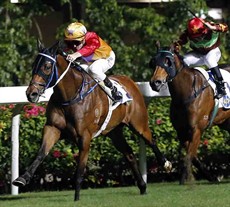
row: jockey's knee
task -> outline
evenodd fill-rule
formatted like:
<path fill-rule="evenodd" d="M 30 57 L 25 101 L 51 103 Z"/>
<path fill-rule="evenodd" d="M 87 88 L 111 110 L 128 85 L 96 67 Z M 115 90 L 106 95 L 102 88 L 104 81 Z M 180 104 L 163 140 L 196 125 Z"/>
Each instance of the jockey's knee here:
<path fill-rule="evenodd" d="M 99 81 L 99 82 L 104 80 L 106 77 L 107 76 L 103 73 L 95 73 L 94 71 L 90 70 L 90 73 L 93 78 Z"/>

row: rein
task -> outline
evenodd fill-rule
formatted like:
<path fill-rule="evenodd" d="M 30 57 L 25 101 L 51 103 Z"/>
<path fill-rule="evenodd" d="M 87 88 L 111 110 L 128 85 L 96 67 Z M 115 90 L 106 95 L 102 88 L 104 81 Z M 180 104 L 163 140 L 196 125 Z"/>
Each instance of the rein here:
<path fill-rule="evenodd" d="M 65 106 L 71 105 L 77 103 L 82 100 L 93 91 L 96 87 L 97 85 L 98 87 L 98 83 L 95 84 L 91 87 L 85 92 L 84 93 L 85 87 L 85 85 L 92 83 L 90 82 L 86 82 L 85 77 L 85 76 L 82 72 L 82 75 L 83 79 L 82 84 L 79 91 L 76 95 L 75 98 L 72 99 L 68 101 L 63 102 L 62 105 Z M 84 70 L 83 70 L 84 72 L 86 71 Z"/>
<path fill-rule="evenodd" d="M 53 61 L 52 72 L 48 77 L 44 73 L 39 70 L 37 73 L 39 75 L 46 81 L 48 81 L 48 83 L 35 82 L 31 82 L 30 85 L 33 85 L 38 91 L 39 96 L 43 96 L 42 95 L 48 87 L 49 88 L 53 88 L 58 85 L 58 84 L 64 77 L 69 70 L 71 65 L 74 62 L 70 61 L 67 67 L 61 75 L 62 76 L 58 77 L 58 70 L 56 64 L 56 55 L 55 58 L 47 54 L 43 53 L 39 53 L 38 55 L 46 57 Z M 89 74 L 79 65 L 78 64 L 77 69 L 81 72 L 83 79 L 83 80 L 79 91 L 74 98 L 68 101 L 63 102 L 62 105 L 65 106 L 71 105 L 76 103 L 82 100 L 83 99 L 93 91 L 98 84 L 97 82 L 91 87 L 87 90 L 85 92 L 85 87 L 86 85 L 92 83 L 90 82 L 86 82 L 84 73 L 85 74 Z M 50 85 L 50 84 L 53 80 L 54 76 L 55 73 L 55 84 L 51 86 Z M 39 89 L 39 86 L 42 86 L 42 89 Z"/>

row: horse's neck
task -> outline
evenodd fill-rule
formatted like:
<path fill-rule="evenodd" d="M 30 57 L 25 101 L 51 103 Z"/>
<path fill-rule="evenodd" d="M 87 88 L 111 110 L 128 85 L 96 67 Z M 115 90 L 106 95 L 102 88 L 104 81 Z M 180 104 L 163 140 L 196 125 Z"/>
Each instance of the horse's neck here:
<path fill-rule="evenodd" d="M 175 60 L 174 58 L 175 62 L 175 66 L 178 73 L 182 70 L 185 66 L 184 67 L 183 57 L 175 54 Z"/>
<path fill-rule="evenodd" d="M 64 75 L 55 88 L 55 90 L 59 92 L 59 94 L 61 94 L 63 101 L 66 101 L 71 99 L 75 96 L 77 91 L 78 91 L 81 86 L 83 80 L 81 72 L 80 72 L 73 68 L 68 68 L 68 64 L 69 64 L 62 56 L 58 55 L 57 58 L 57 65 L 59 77 L 61 77 L 64 73 Z"/>
<path fill-rule="evenodd" d="M 180 60 L 176 62 L 177 74 L 171 82 L 169 82 L 169 87 L 170 93 L 172 96 L 172 98 L 182 99 L 185 97 L 189 96 L 189 91 L 191 90 L 193 81 L 194 79 L 193 71 L 185 66 L 182 61 L 183 60 L 177 59 Z"/>

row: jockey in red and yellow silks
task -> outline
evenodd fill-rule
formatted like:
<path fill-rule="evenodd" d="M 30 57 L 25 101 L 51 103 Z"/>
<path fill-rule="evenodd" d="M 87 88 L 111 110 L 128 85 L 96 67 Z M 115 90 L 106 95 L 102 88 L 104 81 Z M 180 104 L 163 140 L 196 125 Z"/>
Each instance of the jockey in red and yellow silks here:
<path fill-rule="evenodd" d="M 105 86 L 110 87 L 112 97 L 116 101 L 120 101 L 122 98 L 121 94 L 117 90 L 117 89 L 107 77 L 105 73 L 110 69 L 111 69 L 115 62 L 115 55 L 111 47 L 94 32 L 88 32 L 84 25 L 78 22 L 74 22 L 67 27 L 65 31 L 65 42 L 68 48 L 72 50 L 75 53 L 67 55 L 67 60 L 72 61 L 76 60 L 78 58 L 82 58 L 88 63 L 88 67 L 86 68 L 96 80 L 100 83 L 104 82 Z"/>
<path fill-rule="evenodd" d="M 110 57 L 110 54 L 112 50 L 110 46 L 104 41 L 94 32 L 87 32 L 85 36 L 85 46 L 78 50 L 78 51 L 82 56 L 82 58 L 88 62 L 94 62 L 94 61 L 102 58 L 105 59 Z"/>

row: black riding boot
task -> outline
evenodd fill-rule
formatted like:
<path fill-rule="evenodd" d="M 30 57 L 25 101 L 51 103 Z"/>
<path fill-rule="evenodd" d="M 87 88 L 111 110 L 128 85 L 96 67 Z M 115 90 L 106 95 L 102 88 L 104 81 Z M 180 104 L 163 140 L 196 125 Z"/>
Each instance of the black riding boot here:
<path fill-rule="evenodd" d="M 216 98 L 219 99 L 225 95 L 226 95 L 225 87 L 224 85 L 223 78 L 221 74 L 218 66 L 215 67 L 210 69 L 215 79 L 214 81 L 215 81 L 217 89 L 217 93 Z"/>
<path fill-rule="evenodd" d="M 107 86 L 111 91 L 112 96 L 115 102 L 116 101 L 121 101 L 122 98 L 122 94 L 118 91 L 117 92 L 117 88 L 115 86 L 114 87 L 112 83 L 108 78 L 107 76 L 104 80 L 105 86 Z"/>

